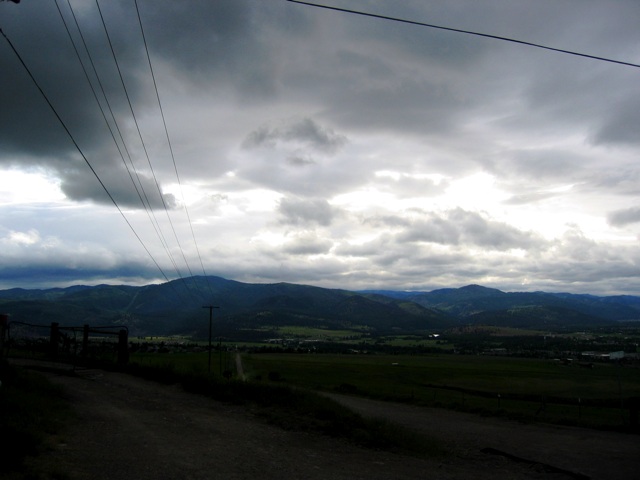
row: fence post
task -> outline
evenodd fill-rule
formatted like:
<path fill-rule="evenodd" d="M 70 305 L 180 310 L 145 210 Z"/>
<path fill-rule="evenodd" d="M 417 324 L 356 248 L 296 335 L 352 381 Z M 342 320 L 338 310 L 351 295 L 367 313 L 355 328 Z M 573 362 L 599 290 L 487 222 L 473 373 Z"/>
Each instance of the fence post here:
<path fill-rule="evenodd" d="M 119 364 L 127 364 L 129 359 L 128 342 L 128 331 L 124 329 L 119 331 L 118 338 L 118 351 L 117 360 Z"/>
<path fill-rule="evenodd" d="M 52 358 L 56 359 L 58 355 L 58 346 L 60 337 L 59 324 L 58 322 L 52 322 L 50 332 L 50 346 L 49 353 Z"/>
<path fill-rule="evenodd" d="M 89 332 L 89 326 L 90 325 L 86 324 L 83 327 L 83 336 L 82 343 L 81 356 L 85 359 L 88 355 Z"/>
<path fill-rule="evenodd" d="M 0 358 L 4 358 L 4 350 L 5 338 L 8 324 L 8 320 L 9 314 L 0 314 Z"/>

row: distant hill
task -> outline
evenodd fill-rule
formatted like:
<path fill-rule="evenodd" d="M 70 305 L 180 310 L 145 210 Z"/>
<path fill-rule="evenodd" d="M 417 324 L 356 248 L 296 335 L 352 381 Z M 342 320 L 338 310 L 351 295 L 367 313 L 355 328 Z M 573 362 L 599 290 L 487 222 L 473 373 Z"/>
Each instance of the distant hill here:
<path fill-rule="evenodd" d="M 464 318 L 480 314 L 485 318 L 492 312 L 502 312 L 525 307 L 533 307 L 563 309 L 568 312 L 572 311 L 582 314 L 590 319 L 588 323 L 592 324 L 599 319 L 603 324 L 607 321 L 617 321 L 636 320 L 640 319 L 640 297 L 627 296 L 607 297 L 599 297 L 591 295 L 580 295 L 564 293 L 528 292 L 503 292 L 499 290 L 475 285 L 470 285 L 456 289 L 443 289 L 409 295 L 407 299 L 429 308 L 434 308 L 448 313 L 458 318 Z"/>
<path fill-rule="evenodd" d="M 284 283 L 270 284 L 249 284 L 216 277 L 193 277 L 161 284 L 140 287 L 100 285 L 93 287 L 72 287 L 64 289 L 32 290 L 15 289 L 0 291 L 0 310 L 10 314 L 11 320 L 45 325 L 55 321 L 63 326 L 100 325 L 126 325 L 133 335 L 206 334 L 208 327 L 208 313 L 202 308 L 213 303 L 217 308 L 213 312 L 216 335 L 235 336 L 241 331 L 260 330 L 268 335 L 270 326 L 289 325 L 306 326 L 336 329 L 364 327 L 378 333 L 423 331 L 446 328 L 455 324 L 455 320 L 445 313 L 416 304 L 403 302 L 383 296 L 367 295 L 347 291 Z"/>
<path fill-rule="evenodd" d="M 589 315 L 565 308 L 553 306 L 530 305 L 518 307 L 506 310 L 488 311 L 473 314 L 465 317 L 466 323 L 474 325 L 482 325 L 503 326 L 528 329 L 542 329 L 546 330 L 553 329 L 579 328 L 601 326 L 611 322 Z"/>
<path fill-rule="evenodd" d="M 80 326 L 86 324 L 94 326 L 125 325 L 132 335 L 169 335 L 184 334 L 206 336 L 208 329 L 208 312 L 203 307 L 211 305 L 218 307 L 213 312 L 216 335 L 238 338 L 244 335 L 269 337 L 277 326 L 303 326 L 329 329 L 366 330 L 376 334 L 428 332 L 465 324 L 492 325 L 534 328 L 552 328 L 603 325 L 618 321 L 640 319 L 640 297 L 628 296 L 601 297 L 563 293 L 527 292 L 506 292 L 477 285 L 440 289 L 429 292 L 404 292 L 381 290 L 357 292 L 286 283 L 260 284 L 243 283 L 218 277 L 200 276 L 140 287 L 104 285 L 34 290 L 14 289 L 0 291 L 0 312 L 10 313 L 12 321 L 47 325 L 55 321 L 64 326 Z"/>

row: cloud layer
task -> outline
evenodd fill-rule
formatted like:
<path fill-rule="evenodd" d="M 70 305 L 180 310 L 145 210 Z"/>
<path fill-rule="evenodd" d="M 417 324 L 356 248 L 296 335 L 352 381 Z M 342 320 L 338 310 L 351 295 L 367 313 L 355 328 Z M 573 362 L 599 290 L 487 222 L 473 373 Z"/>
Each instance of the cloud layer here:
<path fill-rule="evenodd" d="M 134 2 L 126 0 L 91 2 L 61 2 L 0 3 L 1 26 L 20 56 L 4 40 L 0 45 L 0 246 L 0 288 L 109 282 L 143 283 L 205 272 L 245 281 L 310 283 L 329 287 L 423 289 L 479 283 L 504 289 L 636 294 L 640 285 L 640 211 L 639 69 L 489 39 L 282 2 L 239 0 L 168 2 L 138 1 L 141 29 Z M 531 4 L 428 1 L 335 0 L 335 6 L 512 38 L 640 64 L 640 5 L 632 0 L 606 4 L 597 0 Z"/>

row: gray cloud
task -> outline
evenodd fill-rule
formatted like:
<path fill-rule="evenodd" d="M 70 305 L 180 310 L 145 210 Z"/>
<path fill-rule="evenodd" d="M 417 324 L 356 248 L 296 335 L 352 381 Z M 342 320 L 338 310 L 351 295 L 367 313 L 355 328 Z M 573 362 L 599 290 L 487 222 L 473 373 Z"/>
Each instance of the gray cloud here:
<path fill-rule="evenodd" d="M 276 90 L 274 51 L 267 48 L 265 26 L 277 22 L 281 25 L 286 25 L 285 19 L 280 18 L 269 9 L 248 0 L 222 0 L 211 3 L 205 0 L 192 0 L 187 4 L 150 2 L 141 9 L 144 23 L 154 55 L 171 66 L 175 74 L 181 76 L 188 86 L 209 88 L 222 82 L 245 101 L 259 101 L 274 94 Z"/>
<path fill-rule="evenodd" d="M 310 199 L 284 198 L 279 202 L 278 211 L 281 216 L 281 223 L 289 225 L 314 225 L 329 226 L 335 217 L 339 214 L 339 210 L 331 206 L 325 199 Z"/>
<path fill-rule="evenodd" d="M 466 211 L 460 208 L 446 212 L 442 215 L 431 213 L 412 222 L 411 226 L 399 235 L 398 239 L 402 242 L 425 242 L 449 245 L 463 245 L 478 246 L 491 249 L 500 250 L 515 248 L 522 248 L 527 249 L 533 246 L 541 240 L 534 233 L 521 231 L 507 224 L 488 219 L 478 213 Z"/>
<path fill-rule="evenodd" d="M 624 226 L 629 224 L 638 223 L 640 222 L 640 207 L 634 207 L 626 209 L 620 210 L 610 212 L 607 218 L 609 224 L 613 226 Z"/>
<path fill-rule="evenodd" d="M 589 179 L 589 184 L 595 188 L 613 192 L 619 195 L 638 195 L 640 192 L 640 167 L 635 164 L 629 165 L 620 164 L 614 172 L 606 169 L 593 174 Z"/>
<path fill-rule="evenodd" d="M 637 98 L 630 101 L 626 100 L 615 107 L 603 124 L 596 133 L 594 137 L 595 143 L 600 144 L 627 145 L 638 145 L 640 141 L 638 134 L 640 131 L 640 102 Z"/>
<path fill-rule="evenodd" d="M 364 165 L 353 164 L 338 175 L 336 173 L 344 163 L 346 155 L 343 151 L 348 143 L 347 137 L 310 118 L 296 118 L 271 122 L 250 132 L 242 142 L 242 166 L 236 171 L 240 177 L 259 185 L 302 196 L 325 196 L 351 188 L 356 184 L 362 183 L 372 172 L 363 173 Z"/>
<path fill-rule="evenodd" d="M 351 257 L 361 257 L 370 259 L 376 263 L 380 262 L 381 257 L 386 259 L 379 264 L 389 265 L 394 263 L 398 255 L 407 256 L 410 250 L 405 248 L 402 252 L 397 248 L 392 235 L 385 232 L 372 240 L 362 243 L 353 244 L 348 242 L 343 242 L 335 247 L 335 253 L 340 256 Z"/>
<path fill-rule="evenodd" d="M 305 158 L 300 156 L 293 156 L 286 159 L 289 164 L 296 166 L 303 167 L 316 164 L 317 162 L 312 159 Z"/>
<path fill-rule="evenodd" d="M 346 137 L 335 133 L 332 129 L 318 125 L 313 119 L 305 118 L 291 122 L 287 122 L 284 126 L 264 126 L 250 133 L 245 140 L 243 144 L 246 148 L 254 148 L 264 146 L 275 148 L 281 143 L 289 144 L 295 148 L 302 148 L 329 154 L 333 154 L 339 149 L 347 143 Z"/>
<path fill-rule="evenodd" d="M 523 178 L 529 181 L 539 179 L 568 183 L 584 177 L 589 168 L 589 159 L 577 155 L 573 152 L 550 148 L 537 148 L 505 152 L 504 157 L 494 160 L 492 171 L 498 175 Z"/>
<path fill-rule="evenodd" d="M 174 167 L 179 169 L 194 224 L 210 272 L 245 281 L 298 281 L 328 286 L 422 288 L 481 283 L 502 288 L 538 288 L 632 292 L 639 289 L 637 245 L 630 243 L 638 215 L 633 202 L 640 191 L 638 156 L 639 86 L 635 69 L 487 39 L 310 8 L 285 2 L 234 0 L 139 3 L 176 164 L 169 153 L 133 4 L 124 0 L 100 2 L 153 169 L 163 190 L 178 191 Z M 104 207 L 110 202 L 6 44 L 0 41 L 0 169 L 24 172 L 45 172 L 54 193 L 49 202 L 40 191 L 24 199 L 29 184 L 0 187 L 0 233 L 6 277 L 25 283 L 30 276 L 61 280 L 135 277 L 156 279 L 152 262 L 133 252 L 130 235 L 116 213 Z M 611 57 L 632 60 L 640 37 L 637 0 L 619 0 L 614 8 L 601 2 L 577 0 L 537 3 L 410 0 L 399 2 L 369 0 L 356 7 L 382 14 L 511 37 Z M 52 2 L 0 2 L 3 26 L 89 160 L 164 267 L 166 258 L 139 212 L 140 202 Z M 72 2 L 106 91 L 131 158 L 154 208 L 161 203 L 94 4 Z M 190 224 L 171 211 L 181 237 L 191 238 Z M 473 177 L 490 178 L 477 194 Z M 345 0 L 335 0 L 336 7 L 357 8 Z M 167 193 L 164 201 L 172 208 L 177 200 Z M 285 244 L 263 240 L 272 236 L 285 239 Z M 73 25 L 67 7 L 61 2 L 65 18 Z M 604 215 L 615 229 L 602 227 Z M 576 222 L 563 237 L 567 222 Z"/>
<path fill-rule="evenodd" d="M 135 188 L 130 179 L 123 175 L 114 176 L 108 173 L 101 175 L 101 180 L 109 185 L 109 193 L 120 207 L 141 209 L 149 207 L 153 209 L 175 208 L 177 203 L 174 195 L 163 193 L 161 197 L 154 179 L 144 174 L 140 174 L 134 177 Z M 69 199 L 77 201 L 89 201 L 109 205 L 113 205 L 112 201 L 94 176 L 85 169 L 66 172 L 60 188 Z"/>
<path fill-rule="evenodd" d="M 411 224 L 411 220 L 403 216 L 397 215 L 378 215 L 374 216 L 369 216 L 363 219 L 363 224 L 372 226 L 373 228 L 382 227 L 394 228 L 395 227 L 409 227 Z"/>
<path fill-rule="evenodd" d="M 306 232 L 296 236 L 285 244 L 283 247 L 283 252 L 287 254 L 296 255 L 315 255 L 328 253 L 333 244 L 330 240 L 319 237 L 316 233 L 310 232 Z"/>

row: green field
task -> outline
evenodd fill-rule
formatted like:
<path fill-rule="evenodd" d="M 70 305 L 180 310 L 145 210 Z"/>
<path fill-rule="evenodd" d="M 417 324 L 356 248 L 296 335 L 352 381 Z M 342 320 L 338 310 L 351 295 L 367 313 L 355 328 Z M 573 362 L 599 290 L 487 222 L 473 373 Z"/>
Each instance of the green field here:
<path fill-rule="evenodd" d="M 310 389 L 342 392 L 393 401 L 404 401 L 424 405 L 463 409 L 486 414 L 508 415 L 524 419 L 603 427 L 617 427 L 629 421 L 629 413 L 624 399 L 640 395 L 640 369 L 598 363 L 593 369 L 576 366 L 563 366 L 548 360 L 479 356 L 451 355 L 426 355 L 422 356 L 382 355 L 244 354 L 243 359 L 245 373 L 251 378 L 264 381 L 269 378 Z"/>
<path fill-rule="evenodd" d="M 197 353 L 171 353 L 167 354 L 147 353 L 135 353 L 130 356 L 130 363 L 146 366 L 167 367 L 172 369 L 181 374 L 187 374 L 206 375 L 209 371 L 209 357 L 208 352 L 201 352 Z M 235 372 L 234 361 L 235 363 L 234 352 L 224 351 L 212 351 L 211 358 L 211 373 L 217 375 L 227 370 Z"/>

